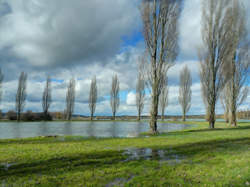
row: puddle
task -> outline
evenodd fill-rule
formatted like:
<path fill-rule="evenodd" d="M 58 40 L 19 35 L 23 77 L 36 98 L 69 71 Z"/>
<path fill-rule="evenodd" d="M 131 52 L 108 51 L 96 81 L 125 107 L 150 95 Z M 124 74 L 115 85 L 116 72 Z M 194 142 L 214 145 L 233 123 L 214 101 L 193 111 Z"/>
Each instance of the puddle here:
<path fill-rule="evenodd" d="M 15 163 L 10 163 L 6 162 L 8 163 L 0 163 L 0 167 L 1 165 L 5 171 L 8 171 L 11 166 L 15 165 Z"/>
<path fill-rule="evenodd" d="M 182 155 L 175 154 L 172 150 L 150 149 L 152 148 L 127 148 L 123 153 L 123 155 L 126 155 L 127 157 L 124 161 L 124 162 L 136 160 L 159 160 L 160 164 L 162 164 L 165 162 L 166 162 L 171 165 L 175 165 L 176 164 L 181 163 L 184 158 Z"/>
<path fill-rule="evenodd" d="M 122 178 L 117 178 L 113 181 L 107 184 L 106 187 L 120 186 L 124 186 L 124 182 L 125 183 L 131 180 L 134 176 L 132 176 L 128 179 Z"/>

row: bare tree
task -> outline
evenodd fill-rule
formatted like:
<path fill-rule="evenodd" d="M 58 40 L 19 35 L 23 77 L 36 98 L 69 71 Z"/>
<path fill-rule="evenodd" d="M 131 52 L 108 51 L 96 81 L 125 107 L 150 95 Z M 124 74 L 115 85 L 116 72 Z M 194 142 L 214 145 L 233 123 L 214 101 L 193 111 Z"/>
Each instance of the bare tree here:
<path fill-rule="evenodd" d="M 150 115 L 151 117 L 150 122 L 150 126 L 153 133 L 157 133 L 157 124 L 158 110 L 159 98 L 161 91 L 164 86 L 165 77 L 169 68 L 173 65 L 178 53 L 178 19 L 180 11 L 179 2 L 176 0 L 143 0 L 141 6 L 141 15 L 143 23 L 143 30 L 145 42 L 146 50 L 149 57 L 149 61 L 147 75 L 147 83 L 151 91 L 151 108 Z"/>
<path fill-rule="evenodd" d="M 112 114 L 114 121 L 115 119 L 116 113 L 119 107 L 120 102 L 119 93 L 119 81 L 117 75 L 114 75 L 112 78 L 112 85 L 110 94 L 111 96 L 110 100 L 110 104 L 112 109 Z"/>
<path fill-rule="evenodd" d="M 163 122 L 164 118 L 165 110 L 168 105 L 168 95 L 169 91 L 168 84 L 168 79 L 169 78 L 165 77 L 165 83 L 161 91 L 159 99 L 159 105 L 161 113 L 161 118 Z"/>
<path fill-rule="evenodd" d="M 233 47 L 232 51 L 233 53 L 233 58 L 229 60 L 231 69 L 230 74 L 231 72 L 231 78 L 227 84 L 228 93 L 227 95 L 229 99 L 230 117 L 230 122 L 232 126 L 237 126 L 237 121 L 236 116 L 238 107 L 242 104 L 247 97 L 249 92 L 249 89 L 247 85 L 245 85 L 246 81 L 250 74 L 249 71 L 250 64 L 249 59 L 250 61 L 249 54 L 249 43 L 247 30 L 246 26 L 247 22 L 246 18 L 245 9 L 238 0 L 232 0 L 231 17 L 232 30 L 230 30 L 232 35 L 231 40 Z"/>
<path fill-rule="evenodd" d="M 209 117 L 209 124 L 210 128 L 214 128 L 215 120 L 215 107 L 219 96 L 222 90 L 230 77 L 228 72 L 229 70 L 229 66 L 228 59 L 230 59 L 232 55 L 231 33 L 230 31 L 232 28 L 229 5 L 227 0 L 203 0 L 202 21 L 202 38 L 204 49 L 199 51 L 200 65 L 200 76 L 202 87 L 203 97 Z"/>
<path fill-rule="evenodd" d="M 3 90 L 2 92 L 2 87 L 4 76 L 1 69 L 0 67 L 0 104 L 2 100 L 2 94 Z"/>
<path fill-rule="evenodd" d="M 180 75 L 180 79 L 179 96 L 179 102 L 182 108 L 183 117 L 183 121 L 186 121 L 186 113 L 190 110 L 191 104 L 192 91 L 191 90 L 192 83 L 192 79 L 190 71 L 186 65 L 181 71 Z"/>
<path fill-rule="evenodd" d="M 27 73 L 23 72 L 20 75 L 19 79 L 17 92 L 16 97 L 16 107 L 17 121 L 20 121 L 21 119 L 21 113 L 23 110 L 25 105 L 26 95 L 27 76 Z"/>
<path fill-rule="evenodd" d="M 142 119 L 141 118 L 141 114 L 143 110 L 144 106 L 145 92 L 145 81 L 140 71 L 137 78 L 136 89 L 136 103 L 138 114 L 138 120 Z"/>
<path fill-rule="evenodd" d="M 91 81 L 91 83 L 89 95 L 89 107 L 91 116 L 91 120 L 93 120 L 93 116 L 96 108 L 97 96 L 97 90 L 96 77 L 93 77 Z"/>
<path fill-rule="evenodd" d="M 73 113 L 74 109 L 75 97 L 75 80 L 76 79 L 72 78 L 69 83 L 68 85 L 66 97 L 66 118 L 67 120 L 71 120 L 72 118 Z"/>
<path fill-rule="evenodd" d="M 45 119 L 48 119 L 48 110 L 50 106 L 52 101 L 51 96 L 51 80 L 50 76 L 48 76 L 46 82 L 46 83 L 43 94 L 42 103 L 43 110 Z"/>

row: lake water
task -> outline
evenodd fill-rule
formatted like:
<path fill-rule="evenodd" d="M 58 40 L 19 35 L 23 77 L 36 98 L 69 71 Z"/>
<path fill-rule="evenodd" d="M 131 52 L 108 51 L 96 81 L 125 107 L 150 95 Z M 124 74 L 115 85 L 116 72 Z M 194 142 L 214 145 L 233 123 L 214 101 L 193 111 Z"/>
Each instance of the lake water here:
<path fill-rule="evenodd" d="M 90 137 L 137 137 L 140 133 L 144 132 L 148 132 L 150 129 L 148 123 L 144 122 L 105 122 L 27 122 L 19 122 L 21 123 L 13 122 L 0 122 L 0 139 L 23 138 L 30 137 L 55 135 L 62 136 L 68 135 Z M 192 127 L 190 125 L 174 124 L 158 123 L 158 128 L 159 132 L 166 132 L 185 129 Z"/>

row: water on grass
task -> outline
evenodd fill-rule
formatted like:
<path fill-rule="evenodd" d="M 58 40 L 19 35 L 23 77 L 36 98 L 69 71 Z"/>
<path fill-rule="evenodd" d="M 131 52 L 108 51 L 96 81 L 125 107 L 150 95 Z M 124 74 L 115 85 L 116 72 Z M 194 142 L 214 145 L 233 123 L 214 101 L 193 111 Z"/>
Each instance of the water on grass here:
<path fill-rule="evenodd" d="M 123 161 L 128 162 L 126 161 L 141 160 L 158 160 L 161 164 L 165 162 L 166 162 L 171 165 L 175 165 L 176 164 L 181 163 L 184 158 L 182 155 L 179 155 L 175 153 L 170 150 L 153 149 L 149 148 L 127 148 L 123 153 L 123 155 L 125 155 L 128 157 Z"/>
<path fill-rule="evenodd" d="M 129 181 L 134 177 L 132 175 L 129 179 L 121 178 L 117 178 L 113 181 L 107 184 L 106 187 L 121 186 L 123 186 L 123 184 Z"/>
<path fill-rule="evenodd" d="M 84 122 L 25 122 L 19 122 L 21 123 L 13 122 L 4 122 L 0 123 L 0 139 L 20 138 L 42 136 L 50 136 L 59 135 L 63 136 L 68 135 L 73 136 L 96 137 L 137 137 L 140 133 L 144 132 L 148 132 L 150 130 L 149 126 L 147 122 L 114 122 L 110 121 L 100 122 L 89 122 Z M 174 124 L 158 123 L 158 130 L 161 132 L 166 132 L 187 129 L 185 128 L 190 128 L 190 125 Z"/>
<path fill-rule="evenodd" d="M 11 166 L 15 165 L 15 163 L 11 163 L 5 162 L 7 163 L 0 163 L 0 166 L 3 167 L 4 170 L 7 171 L 8 171 Z"/>

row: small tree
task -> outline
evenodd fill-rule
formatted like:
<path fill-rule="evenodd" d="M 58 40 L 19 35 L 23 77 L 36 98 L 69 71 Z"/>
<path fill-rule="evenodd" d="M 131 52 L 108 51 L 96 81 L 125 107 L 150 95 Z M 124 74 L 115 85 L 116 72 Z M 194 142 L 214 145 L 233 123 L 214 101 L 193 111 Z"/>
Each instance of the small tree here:
<path fill-rule="evenodd" d="M 120 102 L 119 93 L 119 81 L 117 75 L 114 75 L 112 78 L 112 85 L 110 95 L 111 96 L 110 99 L 110 103 L 112 111 L 113 120 L 115 120 L 116 113 L 119 107 Z"/>
<path fill-rule="evenodd" d="M 75 99 L 75 80 L 76 79 L 72 78 L 69 83 L 68 85 L 66 97 L 66 111 L 65 109 L 66 114 L 66 118 L 67 120 L 71 120 L 72 118 L 73 113 L 74 109 Z"/>
<path fill-rule="evenodd" d="M 2 88 L 3 80 L 4 76 L 1 70 L 1 67 L 0 70 L 0 103 L 1 105 L 2 97 L 2 91 L 3 93 Z"/>
<path fill-rule="evenodd" d="M 16 97 L 16 107 L 17 121 L 20 121 L 21 119 L 21 114 L 23 110 L 25 105 L 26 95 L 27 76 L 28 75 L 24 72 L 23 71 L 20 75 L 19 79 L 17 92 Z"/>
<path fill-rule="evenodd" d="M 49 76 L 48 75 L 46 82 L 46 84 L 44 89 L 42 101 L 43 101 L 42 104 L 43 109 L 44 117 L 47 121 L 48 117 L 48 110 L 50 106 L 52 101 L 51 96 L 51 80 Z"/>
<path fill-rule="evenodd" d="M 139 122 L 141 118 L 141 114 L 142 112 L 144 107 L 145 91 L 145 82 L 143 77 L 140 71 L 138 74 L 136 86 L 136 103 L 138 114 L 138 118 Z"/>
<path fill-rule="evenodd" d="M 192 84 L 192 80 L 190 71 L 186 65 L 182 70 L 180 74 L 180 79 L 179 96 L 179 102 L 182 108 L 183 117 L 183 121 L 186 121 L 186 113 L 190 110 L 191 104 L 191 97 L 192 93 L 191 88 Z"/>
<path fill-rule="evenodd" d="M 93 120 L 93 116 L 96 108 L 97 96 L 97 90 L 96 77 L 93 77 L 91 81 L 91 83 L 89 95 L 89 106 L 91 117 L 91 121 Z"/>
<path fill-rule="evenodd" d="M 161 91 L 161 93 L 159 99 L 159 105 L 161 113 L 161 118 L 163 122 L 164 118 L 165 110 L 168 105 L 168 96 L 169 90 L 168 85 L 168 81 L 167 76 L 165 82 L 165 83 Z"/>

